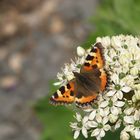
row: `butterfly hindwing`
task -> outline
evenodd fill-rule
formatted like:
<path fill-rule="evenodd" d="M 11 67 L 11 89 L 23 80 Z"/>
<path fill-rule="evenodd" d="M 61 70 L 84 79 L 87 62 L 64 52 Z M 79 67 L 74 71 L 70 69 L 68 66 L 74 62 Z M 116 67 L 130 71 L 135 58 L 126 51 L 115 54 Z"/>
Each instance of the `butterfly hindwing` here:
<path fill-rule="evenodd" d="M 70 81 L 69 83 L 64 86 L 60 87 L 52 96 L 50 99 L 51 103 L 56 105 L 61 104 L 66 104 L 73 103 L 75 98 L 74 88 L 74 84 L 75 82 L 74 81 Z"/>
<path fill-rule="evenodd" d="M 96 99 L 97 99 L 97 94 L 96 93 L 92 93 L 94 94 L 90 96 L 85 97 L 87 96 L 83 96 L 80 98 L 76 97 L 75 99 L 76 105 L 83 107 L 84 106 L 91 105 L 92 102 Z"/>
<path fill-rule="evenodd" d="M 101 74 L 101 72 L 97 68 L 95 69 L 94 70 L 81 73 L 75 73 L 76 80 L 75 89 L 76 94 L 75 101 L 78 106 L 84 106 L 92 103 L 97 97 L 99 93 L 101 84 L 101 79 L 99 78 Z"/>

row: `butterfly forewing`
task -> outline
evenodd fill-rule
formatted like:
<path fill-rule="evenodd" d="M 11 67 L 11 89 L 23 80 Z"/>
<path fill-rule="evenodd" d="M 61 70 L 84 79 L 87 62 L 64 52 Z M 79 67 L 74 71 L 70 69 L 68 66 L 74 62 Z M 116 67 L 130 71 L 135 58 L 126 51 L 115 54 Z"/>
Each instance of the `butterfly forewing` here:
<path fill-rule="evenodd" d="M 101 43 L 97 43 L 93 46 L 92 47 L 92 48 L 90 52 L 87 56 L 85 60 L 85 62 L 81 69 L 81 72 L 85 71 L 89 71 L 95 69 L 96 68 L 100 69 L 103 68 L 104 64 L 103 48 L 103 47 Z"/>
<path fill-rule="evenodd" d="M 75 98 L 74 86 L 75 82 L 74 80 L 72 81 L 71 81 L 66 85 L 61 87 L 54 93 L 50 99 L 52 104 L 58 105 L 59 104 L 66 104 L 73 103 Z"/>

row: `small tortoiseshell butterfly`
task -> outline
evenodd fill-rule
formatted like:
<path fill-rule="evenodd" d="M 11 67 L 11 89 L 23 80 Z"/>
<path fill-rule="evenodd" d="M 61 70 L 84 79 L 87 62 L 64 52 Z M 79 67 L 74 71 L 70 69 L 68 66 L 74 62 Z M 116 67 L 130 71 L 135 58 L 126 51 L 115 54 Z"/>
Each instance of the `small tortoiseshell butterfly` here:
<path fill-rule="evenodd" d="M 75 78 L 70 81 L 64 86 L 61 87 L 54 93 L 50 99 L 52 104 L 58 105 L 61 104 L 70 104 L 74 102 L 79 106 L 85 106 L 89 105 L 97 98 L 98 94 L 104 91 L 107 84 L 107 75 L 104 69 L 104 64 L 105 64 L 104 60 L 103 51 L 103 47 L 101 43 L 99 42 L 92 47 L 92 48 L 90 52 L 87 56 L 83 65 L 80 70 L 80 73 L 74 72 L 73 71 Z"/>

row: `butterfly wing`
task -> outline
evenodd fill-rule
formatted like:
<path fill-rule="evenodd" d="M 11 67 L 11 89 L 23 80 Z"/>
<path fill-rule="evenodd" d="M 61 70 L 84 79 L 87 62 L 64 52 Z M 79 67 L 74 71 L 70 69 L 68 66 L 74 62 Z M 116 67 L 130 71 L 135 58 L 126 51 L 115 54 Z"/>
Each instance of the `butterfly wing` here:
<path fill-rule="evenodd" d="M 55 105 L 68 104 L 73 103 L 75 98 L 74 87 L 75 81 L 73 81 L 75 80 L 71 81 L 67 84 L 66 85 L 61 87 L 54 93 L 50 99 L 51 103 Z"/>
<path fill-rule="evenodd" d="M 98 69 L 94 69 L 94 72 L 93 70 L 89 72 L 90 71 L 82 73 L 81 73 L 76 76 L 76 81 L 75 88 L 76 86 L 75 90 L 76 94 L 75 101 L 78 106 L 82 106 L 87 105 L 91 103 L 96 99 L 98 95 L 100 90 L 101 80 L 99 77 L 101 74 L 101 73 Z"/>
<path fill-rule="evenodd" d="M 92 46 L 92 49 L 91 49 L 89 54 L 87 56 L 85 60 L 85 62 L 81 69 L 81 73 L 94 70 L 96 69 L 100 69 L 98 70 L 102 73 L 101 74 L 99 77 L 101 80 L 101 90 L 103 91 L 105 88 L 107 84 L 107 75 L 104 69 L 105 60 L 104 59 L 103 51 L 103 47 L 101 43 L 99 42 Z"/>
<path fill-rule="evenodd" d="M 105 89 L 107 81 L 107 77 L 106 73 L 103 68 L 104 66 L 103 48 L 101 43 L 96 43 L 92 48 L 90 52 L 87 56 L 84 64 L 81 69 L 80 74 L 83 74 L 81 75 L 85 76 L 86 80 L 80 84 L 79 84 L 77 76 L 75 79 L 77 80 L 73 80 L 69 82 L 66 86 L 63 86 L 56 91 L 50 99 L 52 104 L 57 104 L 55 105 L 62 104 L 69 104 L 75 102 L 80 106 L 87 105 L 89 104 L 96 99 L 100 91 L 102 91 Z M 82 78 L 81 81 L 83 81 Z M 88 81 L 90 82 L 85 82 Z"/>
<path fill-rule="evenodd" d="M 83 105 L 87 105 L 94 101 L 97 97 L 99 93 L 100 92 L 104 90 L 106 86 L 107 82 L 107 77 L 106 73 L 104 69 L 104 63 L 105 65 L 103 53 L 103 48 L 102 44 L 98 42 L 92 48 L 90 52 L 87 56 L 85 60 L 85 62 L 81 69 L 80 73 L 84 75 L 85 75 L 85 77 L 91 81 L 92 85 L 88 84 L 90 83 L 86 84 L 84 81 L 83 84 L 79 84 L 79 82 L 78 81 L 77 86 L 80 86 L 76 88 L 79 90 L 77 91 L 75 100 L 77 104 L 83 106 Z M 81 88 L 82 90 L 82 91 L 80 90 Z"/>
<path fill-rule="evenodd" d="M 89 71 L 95 69 L 96 68 L 100 69 L 103 68 L 104 64 L 103 48 L 102 44 L 99 42 L 97 43 L 93 46 L 92 47 L 90 51 L 85 60 L 85 62 L 81 69 L 81 72 L 85 71 Z"/>

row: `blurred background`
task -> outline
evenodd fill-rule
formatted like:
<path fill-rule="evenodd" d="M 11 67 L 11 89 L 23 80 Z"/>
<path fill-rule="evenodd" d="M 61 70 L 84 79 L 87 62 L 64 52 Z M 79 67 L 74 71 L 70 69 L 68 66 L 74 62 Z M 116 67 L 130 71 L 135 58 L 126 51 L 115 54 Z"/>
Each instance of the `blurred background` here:
<path fill-rule="evenodd" d="M 69 140 L 73 140 L 73 135 L 71 130 L 69 127 L 69 122 L 73 120 L 73 116 L 74 112 L 72 110 L 65 107 L 54 107 L 48 103 L 48 99 L 56 88 L 51 84 L 55 81 L 57 73 L 61 71 L 61 67 L 67 62 L 70 62 L 70 59 L 75 57 L 76 53 L 76 48 L 79 44 L 85 48 L 89 48 L 91 43 L 94 43 L 97 36 L 125 34 L 139 35 L 140 31 L 140 0 L 69 0 L 9 0 L 0 0 L 0 140 L 62 140 L 60 139 Z M 106 139 L 112 139 L 110 133 Z M 80 136 L 79 140 L 84 140 L 83 136 Z M 117 137 L 113 137 L 117 139 L 120 139 Z"/>

